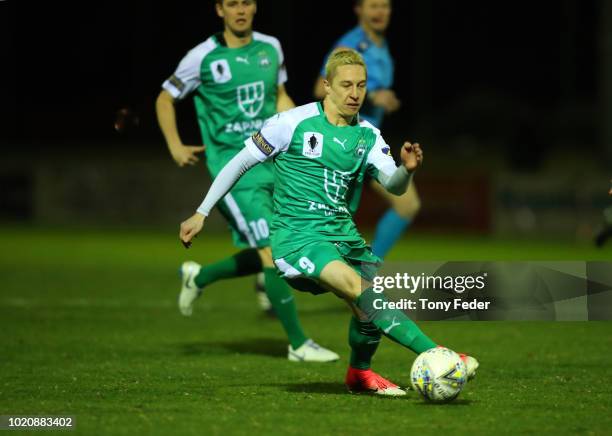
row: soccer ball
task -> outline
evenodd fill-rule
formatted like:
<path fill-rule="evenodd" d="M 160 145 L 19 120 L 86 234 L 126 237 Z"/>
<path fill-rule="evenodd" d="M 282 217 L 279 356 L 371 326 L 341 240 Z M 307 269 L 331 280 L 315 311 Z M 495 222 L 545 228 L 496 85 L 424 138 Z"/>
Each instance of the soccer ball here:
<path fill-rule="evenodd" d="M 467 380 L 467 369 L 465 364 L 457 353 L 447 348 L 439 347 L 422 352 L 415 360 L 412 366 L 411 373 L 411 382 L 413 389 L 421 393 L 425 399 L 434 402 L 447 402 L 453 400 L 459 395 Z"/>

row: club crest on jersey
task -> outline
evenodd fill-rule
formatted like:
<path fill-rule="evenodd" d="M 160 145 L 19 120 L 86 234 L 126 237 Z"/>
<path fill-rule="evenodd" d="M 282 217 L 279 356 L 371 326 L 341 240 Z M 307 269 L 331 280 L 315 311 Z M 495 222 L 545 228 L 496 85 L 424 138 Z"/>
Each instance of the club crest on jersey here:
<path fill-rule="evenodd" d="M 309 158 L 318 158 L 322 156 L 323 144 L 323 135 L 317 132 L 304 132 L 303 155 Z"/>
<path fill-rule="evenodd" d="M 256 117 L 262 109 L 264 104 L 265 92 L 264 81 L 258 81 L 239 86 L 237 89 L 237 99 L 238 105 L 241 110 L 247 117 L 252 118 Z"/>
<path fill-rule="evenodd" d="M 388 156 L 392 156 L 391 153 L 390 147 L 387 145 L 381 149 L 382 153 Z"/>
<path fill-rule="evenodd" d="M 210 68 L 213 76 L 213 80 L 217 83 L 225 83 L 231 80 L 232 76 L 230 68 L 228 63 L 226 59 L 222 59 L 214 61 L 210 64 Z"/>
<path fill-rule="evenodd" d="M 364 156 L 366 148 L 365 144 L 365 140 L 362 138 L 360 138 L 358 142 L 357 147 L 355 150 L 355 156 L 359 157 L 360 158 Z"/>
<path fill-rule="evenodd" d="M 259 58 L 258 63 L 261 68 L 266 68 L 270 66 L 271 62 L 266 52 L 265 51 L 261 51 L 257 54 Z"/>

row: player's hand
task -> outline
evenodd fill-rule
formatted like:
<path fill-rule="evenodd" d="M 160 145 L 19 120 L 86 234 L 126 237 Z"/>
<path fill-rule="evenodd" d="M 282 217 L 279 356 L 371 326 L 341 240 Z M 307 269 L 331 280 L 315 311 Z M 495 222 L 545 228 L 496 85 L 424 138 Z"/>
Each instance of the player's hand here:
<path fill-rule="evenodd" d="M 401 105 L 401 101 L 397 97 L 394 91 L 389 89 L 384 89 L 372 92 L 370 98 L 372 103 L 376 106 L 382 107 L 386 113 L 391 113 L 397 111 Z"/>
<path fill-rule="evenodd" d="M 194 165 L 200 160 L 196 155 L 197 153 L 201 153 L 205 150 L 206 146 L 187 146 L 182 144 L 171 147 L 170 150 L 172 157 L 179 167 L 182 167 L 186 165 Z"/>
<path fill-rule="evenodd" d="M 179 237 L 185 248 L 190 248 L 192 243 L 192 239 L 195 238 L 202 229 L 206 217 L 199 213 L 195 213 L 193 216 L 181 223 Z"/>
<path fill-rule="evenodd" d="M 423 151 L 418 143 L 411 144 L 410 142 L 405 142 L 402 147 L 400 154 L 401 160 L 404 166 L 407 170 L 411 172 L 415 171 L 418 167 L 422 165 L 423 159 Z"/>

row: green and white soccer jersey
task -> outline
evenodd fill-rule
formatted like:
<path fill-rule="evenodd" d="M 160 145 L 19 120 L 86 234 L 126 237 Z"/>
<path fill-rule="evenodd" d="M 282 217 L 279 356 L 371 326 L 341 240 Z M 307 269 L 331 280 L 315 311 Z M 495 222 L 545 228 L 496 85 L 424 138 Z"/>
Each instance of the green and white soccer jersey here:
<path fill-rule="evenodd" d="M 260 131 L 244 142 L 254 157 L 261 161 L 273 158 L 275 173 L 274 204 L 274 216 L 272 224 L 272 251 L 275 259 L 286 258 L 315 243 L 337 243 L 356 251 L 367 246 L 356 227 L 349 209 L 349 202 L 354 191 L 360 187 L 367 173 L 376 179 L 381 169 L 390 174 L 397 169 L 387 146 L 378 129 L 365 121 L 355 125 L 341 127 L 330 124 L 323 111 L 321 103 L 311 103 L 279 114 L 267 121 Z M 315 265 L 316 270 L 325 265 Z"/>
<path fill-rule="evenodd" d="M 221 33 L 212 36 L 189 52 L 181 61 L 173 75 L 163 83 L 162 87 L 178 100 L 193 95 L 203 142 L 206 146 L 206 164 L 213 178 L 243 147 L 244 140 L 262 127 L 264 120 L 276 113 L 277 87 L 286 82 L 287 77 L 282 50 L 278 39 L 253 31 L 253 40 L 241 48 L 228 48 Z M 233 238 L 236 245 L 258 247 L 269 246 L 269 226 L 272 214 L 273 167 L 270 162 L 255 168 L 243 177 L 219 205 L 220 211 L 229 222 L 233 232 Z"/>
<path fill-rule="evenodd" d="M 276 38 L 253 31 L 253 37 L 251 43 L 239 48 L 228 48 L 221 33 L 214 35 L 193 49 L 182 59 L 173 75 L 161 85 L 177 100 L 193 95 L 203 141 L 206 146 L 207 165 L 214 178 L 217 174 L 234 155 L 242 149 L 243 141 L 261 128 L 265 120 L 276 113 L 277 86 L 286 82 L 287 77 L 281 45 Z M 272 183 L 273 177 L 270 165 L 262 165 L 238 181 L 237 189 L 268 182 Z"/>

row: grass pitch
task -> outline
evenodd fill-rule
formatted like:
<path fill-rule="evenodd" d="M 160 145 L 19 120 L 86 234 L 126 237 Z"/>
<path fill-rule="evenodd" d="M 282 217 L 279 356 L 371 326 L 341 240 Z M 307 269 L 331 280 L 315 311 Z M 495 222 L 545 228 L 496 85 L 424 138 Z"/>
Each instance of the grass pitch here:
<path fill-rule="evenodd" d="M 435 340 L 479 357 L 481 368 L 475 381 L 470 382 L 458 400 L 448 405 L 427 405 L 413 392 L 398 400 L 346 394 L 343 382 L 349 352 L 346 337 L 349 313 L 333 296 L 296 295 L 304 329 L 318 342 L 341 353 L 342 361 L 332 364 L 300 364 L 286 361 L 286 343 L 279 324 L 262 316 L 256 305 L 250 278 L 223 282 L 205 290 L 191 318 L 181 318 L 175 305 L 178 288 L 177 267 L 186 255 L 203 263 L 233 253 L 227 236 L 202 235 L 188 253 L 179 246 L 174 229 L 164 232 L 139 232 L 47 231 L 25 228 L 0 229 L 0 327 L 4 333 L 0 345 L 0 415 L 75 415 L 77 434 L 348 434 L 365 433 L 406 434 L 474 434 L 559 433 L 608 434 L 612 425 L 612 322 L 425 322 L 420 325 Z M 394 251 L 389 260 L 411 259 L 426 260 L 559 260 L 610 259 L 612 252 L 560 243 L 497 242 L 471 237 L 445 238 L 413 235 Z M 404 386 L 415 355 L 384 339 L 374 361 L 375 370 Z"/>

